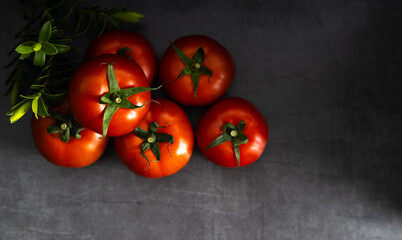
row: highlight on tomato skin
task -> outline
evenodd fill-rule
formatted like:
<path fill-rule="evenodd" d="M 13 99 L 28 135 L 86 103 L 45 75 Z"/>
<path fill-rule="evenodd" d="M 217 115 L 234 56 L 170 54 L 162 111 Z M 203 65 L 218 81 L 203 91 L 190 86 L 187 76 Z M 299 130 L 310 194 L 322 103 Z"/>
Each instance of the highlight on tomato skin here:
<path fill-rule="evenodd" d="M 101 139 L 102 135 L 96 133 L 88 129 L 79 130 L 79 139 L 72 135 L 67 142 L 63 142 L 61 136 L 62 134 L 57 133 L 49 134 L 49 127 L 56 125 L 56 120 L 51 116 L 49 116 L 44 118 L 32 116 L 31 123 L 31 129 L 33 138 L 35 145 L 39 152 L 45 159 L 54 164 L 62 167 L 79 168 L 88 166 L 98 160 L 104 152 L 107 146 L 109 141 L 108 137 Z M 67 101 L 63 101 L 60 106 L 53 109 L 61 114 L 67 114 L 68 105 Z M 65 126 L 72 124 L 67 122 Z"/>
<path fill-rule="evenodd" d="M 110 30 L 95 38 L 91 41 L 85 54 L 85 59 L 88 60 L 101 55 L 110 54 L 121 54 L 126 56 L 138 64 L 143 71 L 148 81 L 149 85 L 151 85 L 155 79 L 158 67 L 158 60 L 153 47 L 149 40 L 140 34 L 136 32 L 124 30 Z"/>
<path fill-rule="evenodd" d="M 198 122 L 196 128 L 196 140 L 198 147 L 204 156 L 215 164 L 225 167 L 237 167 L 249 165 L 259 159 L 267 145 L 268 137 L 268 126 L 266 120 L 256 107 L 248 101 L 242 98 L 234 97 L 236 98 L 227 98 L 222 100 L 211 106 Z"/>
<path fill-rule="evenodd" d="M 192 106 L 205 106 L 213 103 L 223 96 L 229 89 L 234 79 L 235 71 L 235 64 L 231 55 L 226 48 L 215 40 L 209 37 L 201 35 L 188 35 L 180 38 L 173 42 L 166 50 L 159 64 L 159 77 L 163 84 L 164 91 L 176 102 L 183 105 Z"/>
<path fill-rule="evenodd" d="M 186 114 L 181 107 L 168 99 L 156 98 L 151 104 L 149 112 L 134 131 L 126 135 L 114 138 L 114 143 L 117 154 L 123 163 L 134 173 L 140 176 L 150 178 L 162 178 L 177 173 L 187 164 L 191 157 L 194 144 L 194 135 L 192 126 Z M 158 155 L 161 157 L 158 161 Z"/>

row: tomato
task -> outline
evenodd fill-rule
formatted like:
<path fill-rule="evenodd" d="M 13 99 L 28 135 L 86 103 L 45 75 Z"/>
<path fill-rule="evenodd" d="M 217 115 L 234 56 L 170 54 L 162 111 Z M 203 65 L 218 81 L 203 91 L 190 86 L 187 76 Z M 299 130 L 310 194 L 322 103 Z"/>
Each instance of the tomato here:
<path fill-rule="evenodd" d="M 246 100 L 241 98 L 226 98 L 216 103 L 202 116 L 197 125 L 196 130 L 196 140 L 199 148 L 207 159 L 221 166 L 228 167 L 235 167 L 244 166 L 252 163 L 258 159 L 263 152 L 268 140 L 268 127 L 264 118 L 255 106 Z M 213 143 L 216 139 L 223 143 L 218 145 Z M 238 148 L 238 156 L 236 156 L 236 144 Z"/>
<path fill-rule="evenodd" d="M 73 135 L 68 142 L 63 142 L 59 134 L 48 134 L 47 129 L 51 126 L 56 124 L 56 120 L 51 116 L 43 118 L 36 118 L 33 115 L 31 122 L 31 128 L 34 142 L 41 155 L 50 162 L 56 165 L 64 167 L 71 167 L 76 168 L 88 166 L 100 158 L 107 146 L 108 142 L 108 137 L 100 139 L 101 135 L 94 132 L 88 129 L 81 130 L 80 133 L 81 138 L 77 139 Z M 66 121 L 68 126 L 71 122 Z M 60 112 L 66 113 L 64 109 Z"/>
<path fill-rule="evenodd" d="M 146 38 L 136 32 L 120 30 L 112 30 L 102 34 L 102 35 L 93 39 L 89 46 L 85 55 L 86 60 L 94 57 L 106 54 L 115 54 L 121 51 L 127 56 L 128 56 L 140 66 L 144 72 L 150 85 L 153 82 L 156 75 L 158 62 L 157 57 L 151 44 Z M 130 50 L 125 50 L 125 48 L 129 48 Z"/>
<path fill-rule="evenodd" d="M 95 132 L 110 136 L 121 136 L 133 131 L 148 111 L 149 107 L 148 103 L 151 99 L 151 95 L 148 88 L 148 83 L 144 74 L 140 67 L 134 62 L 123 56 L 117 55 L 102 55 L 86 62 L 76 70 L 69 83 L 68 93 L 68 97 L 72 114 L 81 125 Z M 142 90 L 132 96 L 130 92 L 135 87 Z M 137 108 L 136 106 L 143 106 Z"/>
<path fill-rule="evenodd" d="M 175 41 L 166 51 L 161 59 L 159 73 L 160 79 L 167 94 L 174 100 L 180 104 L 194 106 L 204 106 L 213 103 L 226 93 L 233 81 L 235 70 L 235 66 L 232 57 L 225 47 L 209 37 L 197 35 L 183 37 Z"/>
<path fill-rule="evenodd" d="M 138 126 L 135 131 L 123 136 L 115 138 L 114 142 L 116 151 L 119 157 L 128 168 L 135 173 L 141 176 L 151 178 L 159 178 L 174 174 L 184 167 L 188 162 L 192 154 L 194 139 L 193 130 L 188 118 L 184 111 L 175 103 L 166 99 L 156 99 L 159 103 L 152 102 L 149 112 L 144 119 Z M 149 142 L 154 143 L 158 146 L 161 160 L 157 160 L 157 154 Z M 148 144 L 149 149 L 142 152 L 141 148 Z M 152 129 L 157 131 L 152 137 Z M 151 135 L 152 141 L 148 141 Z M 155 125 L 155 121 L 160 127 Z M 172 138 L 168 138 L 169 134 Z"/>

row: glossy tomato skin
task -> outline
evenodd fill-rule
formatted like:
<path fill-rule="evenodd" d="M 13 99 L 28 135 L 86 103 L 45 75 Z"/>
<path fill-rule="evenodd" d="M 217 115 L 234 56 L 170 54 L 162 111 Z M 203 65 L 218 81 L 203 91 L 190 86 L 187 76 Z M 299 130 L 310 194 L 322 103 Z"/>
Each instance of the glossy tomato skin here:
<path fill-rule="evenodd" d="M 222 126 L 226 123 L 230 123 L 236 126 L 244 119 L 246 126 L 242 132 L 248 137 L 248 143 L 239 145 L 240 155 L 240 166 L 245 166 L 251 164 L 259 158 L 263 152 L 267 143 L 268 137 L 268 126 L 265 119 L 255 106 L 246 100 L 241 98 L 226 98 L 216 103 L 202 116 L 197 125 L 196 130 L 196 140 L 199 148 L 207 159 L 223 167 L 238 167 L 238 163 L 234 152 L 231 140 L 220 145 L 205 150 L 215 138 L 222 134 Z"/>
<path fill-rule="evenodd" d="M 161 155 L 161 159 L 157 162 L 155 156 L 151 150 L 144 151 L 150 162 L 149 167 L 146 160 L 141 154 L 140 148 L 143 140 L 137 136 L 132 132 L 124 136 L 115 138 L 114 142 L 116 151 L 119 157 L 126 166 L 134 173 L 144 177 L 153 178 L 159 178 L 171 175 L 177 172 L 187 164 L 192 154 L 194 140 L 193 129 L 186 114 L 178 105 L 171 101 L 166 99 L 156 99 L 160 104 L 152 102 L 150 110 L 138 127 L 148 131 L 148 125 L 155 121 L 164 128 L 158 128 L 158 132 L 170 134 L 174 137 L 174 143 L 169 146 L 170 154 L 167 149 L 168 143 L 160 143 L 159 146 Z"/>
<path fill-rule="evenodd" d="M 116 54 L 123 48 L 127 47 L 131 49 L 131 52 L 126 50 L 126 55 L 131 56 L 132 60 L 136 62 L 142 69 L 150 85 L 154 81 L 157 71 L 158 66 L 158 62 L 157 57 L 151 44 L 146 38 L 139 34 L 135 32 L 122 30 L 112 30 L 102 34 L 102 35 L 93 39 L 89 46 L 85 55 L 85 59 L 91 59 L 98 56 L 106 54 Z"/>
<path fill-rule="evenodd" d="M 136 87 L 149 87 L 148 83 L 144 74 L 140 67 L 134 62 L 123 56 L 117 55 L 102 55 L 86 62 L 77 69 L 70 81 L 68 91 L 68 96 L 71 112 L 77 121 L 83 126 L 102 135 L 102 129 L 103 115 L 106 105 L 99 103 L 100 98 L 105 94 L 109 92 L 109 87 L 107 70 L 109 62 L 113 62 L 114 71 L 120 89 Z M 133 131 L 148 111 L 149 103 L 142 107 L 134 109 L 125 109 L 121 108 L 116 111 L 111 120 L 107 134 L 109 136 L 121 136 Z M 150 91 L 146 92 L 135 94 L 128 98 L 129 101 L 138 106 L 146 103 L 151 100 L 151 96 Z"/>
<path fill-rule="evenodd" d="M 194 89 L 191 77 L 190 75 L 183 76 L 175 81 L 185 66 L 175 52 L 171 45 L 168 47 L 163 56 L 160 63 L 159 74 L 161 80 L 165 91 L 172 99 L 181 104 L 192 106 L 203 106 L 208 105 L 216 101 L 226 93 L 233 81 L 235 72 L 235 64 L 230 54 L 225 47 L 220 44 L 216 41 L 208 37 L 199 35 L 184 36 L 172 43 L 184 52 L 191 60 L 198 48 L 203 47 L 205 55 L 202 65 L 211 70 L 213 74 L 208 83 L 208 75 L 199 75 L 199 83 L 197 91 L 197 98 L 194 97 Z"/>
<path fill-rule="evenodd" d="M 57 134 L 47 134 L 47 128 L 57 122 L 51 117 L 40 118 L 36 119 L 34 115 L 31 120 L 31 128 L 34 142 L 41 155 L 50 162 L 61 167 L 65 167 L 78 168 L 87 166 L 95 162 L 104 152 L 107 146 L 109 140 L 108 137 L 101 139 L 102 135 L 96 133 L 88 129 L 81 130 L 81 139 L 76 139 L 75 137 L 71 137 L 69 142 L 64 143 Z"/>

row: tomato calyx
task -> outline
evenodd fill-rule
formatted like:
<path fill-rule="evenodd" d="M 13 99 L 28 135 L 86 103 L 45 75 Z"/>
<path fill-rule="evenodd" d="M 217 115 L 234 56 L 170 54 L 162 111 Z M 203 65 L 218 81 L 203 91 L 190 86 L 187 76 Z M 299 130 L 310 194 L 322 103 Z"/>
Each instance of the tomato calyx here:
<path fill-rule="evenodd" d="M 176 46 L 171 42 L 170 43 L 176 53 L 183 63 L 184 63 L 185 67 L 174 81 L 178 80 L 181 77 L 187 75 L 191 75 L 194 91 L 194 98 L 197 98 L 197 92 L 199 79 L 199 75 L 209 75 L 208 80 L 209 84 L 210 83 L 209 79 L 211 78 L 213 74 L 211 70 L 206 67 L 202 65 L 204 59 L 205 53 L 203 47 L 198 48 L 198 49 L 191 60 L 188 56 L 187 56 Z"/>
<path fill-rule="evenodd" d="M 56 123 L 52 125 L 50 125 L 47 129 L 47 133 L 50 134 L 59 134 L 59 135 L 61 139 L 64 143 L 70 142 L 69 141 L 72 136 L 80 140 L 81 136 L 80 132 L 84 129 L 74 118 L 70 112 L 68 112 L 64 114 L 57 112 L 51 112 L 51 117 L 55 119 Z"/>
<path fill-rule="evenodd" d="M 106 104 L 106 107 L 104 113 L 102 127 L 102 139 L 107 135 L 108 127 L 114 114 L 119 108 L 132 109 L 138 108 L 142 107 L 148 103 L 148 102 L 142 105 L 137 106 L 130 102 L 128 98 L 135 94 L 158 89 L 162 86 L 156 88 L 144 87 L 136 87 L 132 88 L 120 89 L 116 79 L 113 66 L 113 61 L 108 64 L 108 74 L 109 88 L 109 92 L 102 96 L 98 103 L 102 104 Z"/>
<path fill-rule="evenodd" d="M 172 135 L 165 133 L 159 133 L 157 132 L 157 128 L 166 128 L 161 126 L 156 122 L 152 122 L 149 126 L 148 128 L 148 132 L 144 130 L 139 127 L 135 128 L 134 132 L 139 138 L 143 139 L 143 141 L 141 145 L 141 152 L 142 156 L 146 159 L 149 167 L 150 164 L 149 159 L 145 156 L 144 152 L 148 150 L 149 148 L 154 153 L 157 162 L 160 160 L 161 156 L 159 147 L 159 143 L 163 143 L 168 142 L 167 149 L 170 155 L 169 147 L 173 142 L 174 144 L 174 139 Z"/>
<path fill-rule="evenodd" d="M 234 124 L 228 123 L 224 124 L 222 128 L 222 134 L 217 137 L 208 147 L 203 150 L 204 151 L 210 148 L 212 148 L 219 145 L 223 143 L 231 140 L 234 150 L 238 165 L 240 168 L 240 154 L 239 145 L 242 144 L 246 144 L 248 141 L 248 137 L 244 134 L 242 132 L 245 127 L 245 121 L 243 120 L 236 126 L 232 125 Z"/>
<path fill-rule="evenodd" d="M 122 48 L 118 51 L 117 52 L 118 55 L 121 55 L 127 57 L 132 60 L 133 59 L 132 57 L 133 51 L 128 47 L 124 47 Z M 129 52 L 131 53 L 131 55 L 126 53 Z"/>

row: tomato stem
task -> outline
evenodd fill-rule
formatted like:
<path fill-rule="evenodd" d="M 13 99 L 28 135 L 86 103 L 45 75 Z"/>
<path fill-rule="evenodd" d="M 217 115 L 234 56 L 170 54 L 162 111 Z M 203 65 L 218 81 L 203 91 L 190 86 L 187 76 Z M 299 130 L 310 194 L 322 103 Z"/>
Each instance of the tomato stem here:
<path fill-rule="evenodd" d="M 203 150 L 204 151 L 210 148 L 212 148 L 219 145 L 223 143 L 231 140 L 232 142 L 233 147 L 235 156 L 239 167 L 241 166 L 240 163 L 240 155 L 239 146 L 240 144 L 244 144 L 248 142 L 248 137 L 244 134 L 242 132 L 245 127 L 245 122 L 246 121 L 242 120 L 241 121 L 237 126 L 232 125 L 234 124 L 228 123 L 224 124 L 222 128 L 222 134 L 220 135 L 213 141 L 211 143 L 208 147 Z"/>
<path fill-rule="evenodd" d="M 146 152 L 149 148 L 153 152 L 156 158 L 156 161 L 159 161 L 161 157 L 159 146 L 159 142 L 160 143 L 168 142 L 167 149 L 170 154 L 169 147 L 173 142 L 174 144 L 174 139 L 172 135 L 165 133 L 159 133 L 157 132 L 157 128 L 165 128 L 161 126 L 156 122 L 152 122 L 149 126 L 148 128 L 148 132 L 144 130 L 139 127 L 135 128 L 134 133 L 140 138 L 144 140 L 141 145 L 141 152 L 142 156 L 146 159 L 149 167 L 150 163 L 148 159 L 145 155 L 145 150 Z"/>
<path fill-rule="evenodd" d="M 147 139 L 147 142 L 152 143 L 154 143 L 156 141 L 156 137 L 155 134 L 150 134 Z"/>
<path fill-rule="evenodd" d="M 66 130 L 67 126 L 67 124 L 66 123 L 62 123 L 60 127 L 62 130 Z"/>
<path fill-rule="evenodd" d="M 198 49 L 191 59 L 186 55 L 177 47 L 172 43 L 171 44 L 171 45 L 179 58 L 184 63 L 185 67 L 174 81 L 178 80 L 181 77 L 186 75 L 190 75 L 192 80 L 194 91 L 194 97 L 196 100 L 197 96 L 197 92 L 199 79 L 199 75 L 209 75 L 208 79 L 208 83 L 213 74 L 211 70 L 201 64 L 204 61 L 204 57 L 205 53 L 203 47 L 198 48 Z"/>
<path fill-rule="evenodd" d="M 111 62 L 108 65 L 108 74 L 109 88 L 109 92 L 102 96 L 98 103 L 106 104 L 106 108 L 104 112 L 102 126 L 102 139 L 107 135 L 108 128 L 111 121 L 112 117 L 119 108 L 132 109 L 140 108 L 149 102 L 142 105 L 135 105 L 128 100 L 129 97 L 135 94 L 159 89 L 161 86 L 156 88 L 144 87 L 136 87 L 132 88 L 120 89 L 115 74 L 113 64 L 115 63 Z"/>
<path fill-rule="evenodd" d="M 70 140 L 71 136 L 73 136 L 77 139 L 81 139 L 81 134 L 80 132 L 84 129 L 74 118 L 70 112 L 68 112 L 65 114 L 60 113 L 56 112 L 53 112 L 49 115 L 56 120 L 56 124 L 50 125 L 47 129 L 47 133 L 50 134 L 54 134 L 58 133 L 62 141 L 66 143 Z"/>

